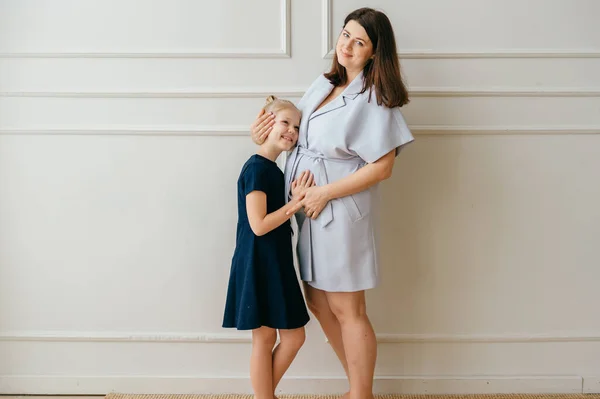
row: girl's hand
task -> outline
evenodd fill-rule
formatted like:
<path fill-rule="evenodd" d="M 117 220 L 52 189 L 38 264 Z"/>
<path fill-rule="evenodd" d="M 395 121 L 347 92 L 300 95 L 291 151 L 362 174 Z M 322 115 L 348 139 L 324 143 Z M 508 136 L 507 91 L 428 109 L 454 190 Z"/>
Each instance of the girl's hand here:
<path fill-rule="evenodd" d="M 304 194 L 307 189 L 315 185 L 314 176 L 309 170 L 305 170 L 297 179 L 292 182 L 291 190 L 293 199 L 297 199 Z"/>
<path fill-rule="evenodd" d="M 312 219 L 316 219 L 325 207 L 330 200 L 328 196 L 326 186 L 314 186 L 306 189 L 304 198 L 301 203 L 307 216 Z"/>
<path fill-rule="evenodd" d="M 251 136 L 254 143 L 258 145 L 262 145 L 270 133 L 275 122 L 275 115 L 271 113 L 266 113 L 262 108 L 251 127 Z"/>

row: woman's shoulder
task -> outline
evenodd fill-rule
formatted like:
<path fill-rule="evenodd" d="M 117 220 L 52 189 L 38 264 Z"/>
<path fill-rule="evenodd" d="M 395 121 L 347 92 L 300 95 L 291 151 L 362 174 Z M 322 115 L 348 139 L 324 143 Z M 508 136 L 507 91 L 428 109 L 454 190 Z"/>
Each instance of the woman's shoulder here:
<path fill-rule="evenodd" d="M 312 83 L 309 87 L 307 91 L 308 91 L 317 87 L 323 86 L 325 84 L 330 84 L 329 80 L 326 78 L 324 73 L 320 74 L 314 79 Z"/>
<path fill-rule="evenodd" d="M 401 115 L 400 107 L 389 107 L 384 104 L 379 104 L 377 100 L 376 88 L 374 86 L 367 89 L 363 92 L 358 94 L 356 100 L 359 106 L 360 105 L 359 109 L 363 112 L 370 113 L 385 115 L 399 114 Z"/>
<path fill-rule="evenodd" d="M 321 73 L 321 74 L 317 76 L 318 77 L 314 80 L 313 84 L 317 84 L 321 85 L 324 84 L 331 85 L 331 83 L 329 79 L 325 76 L 325 73 Z"/>
<path fill-rule="evenodd" d="M 298 104 L 298 107 L 301 111 L 307 104 L 307 100 L 310 99 L 313 93 L 322 90 L 327 87 L 332 86 L 328 79 L 323 75 L 325 74 L 320 74 L 311 84 L 306 90 L 304 94 Z"/>
<path fill-rule="evenodd" d="M 353 115 L 353 120 L 366 122 L 367 123 L 380 123 L 384 125 L 395 125 L 403 128 L 407 127 L 406 121 L 400 107 L 389 107 L 384 104 L 379 104 L 378 105 L 375 86 L 359 94 L 355 100 L 355 105 Z"/>
<path fill-rule="evenodd" d="M 305 92 L 305 96 L 310 93 L 316 90 L 321 88 L 326 87 L 331 84 L 324 74 L 320 74 L 311 84 Z"/>

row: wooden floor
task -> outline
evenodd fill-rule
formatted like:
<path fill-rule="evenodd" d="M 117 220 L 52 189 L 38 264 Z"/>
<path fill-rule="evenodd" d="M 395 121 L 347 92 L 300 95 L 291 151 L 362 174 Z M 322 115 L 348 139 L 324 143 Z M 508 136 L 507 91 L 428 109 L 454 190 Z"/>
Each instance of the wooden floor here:
<path fill-rule="evenodd" d="M 90 396 L 80 396 L 72 395 L 74 396 L 56 395 L 16 395 L 18 396 L 12 395 L 0 395 L 0 399 L 97 399 L 102 398 L 106 395 Z"/>

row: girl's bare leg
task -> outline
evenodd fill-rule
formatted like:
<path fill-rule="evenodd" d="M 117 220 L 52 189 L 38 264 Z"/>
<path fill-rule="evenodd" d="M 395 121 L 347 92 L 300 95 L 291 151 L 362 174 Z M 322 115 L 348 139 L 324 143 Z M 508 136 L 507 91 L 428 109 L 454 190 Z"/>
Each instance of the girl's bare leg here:
<path fill-rule="evenodd" d="M 277 336 L 276 330 L 266 327 L 261 327 L 252 331 L 252 351 L 250 363 L 250 373 L 251 381 L 254 393 L 256 399 L 273 399 L 273 381 L 272 356 L 273 348 L 275 344 Z"/>
<path fill-rule="evenodd" d="M 273 377 L 272 386 L 273 394 L 276 390 L 276 388 L 283 376 L 290 366 L 305 341 L 305 330 L 303 326 L 302 328 L 287 330 L 279 330 L 280 342 L 273 352 L 272 359 L 272 375 Z"/>

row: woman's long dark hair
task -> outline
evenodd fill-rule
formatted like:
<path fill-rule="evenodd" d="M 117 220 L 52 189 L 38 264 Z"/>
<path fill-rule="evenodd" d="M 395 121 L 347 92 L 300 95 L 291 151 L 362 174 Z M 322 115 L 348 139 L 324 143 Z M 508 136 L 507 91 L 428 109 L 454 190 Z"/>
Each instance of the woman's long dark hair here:
<path fill-rule="evenodd" d="M 354 20 L 364 28 L 372 43 L 374 57 L 368 61 L 363 70 L 364 82 L 361 94 L 375 86 L 375 92 L 378 105 L 384 105 L 390 108 L 401 107 L 409 102 L 408 90 L 402 80 L 393 29 L 388 17 L 383 13 L 370 8 L 360 8 L 349 14 L 344 21 L 344 27 L 349 21 Z M 330 72 L 324 75 L 334 86 L 345 85 L 348 79 L 345 68 L 338 62 L 337 51 L 335 51 Z"/>

